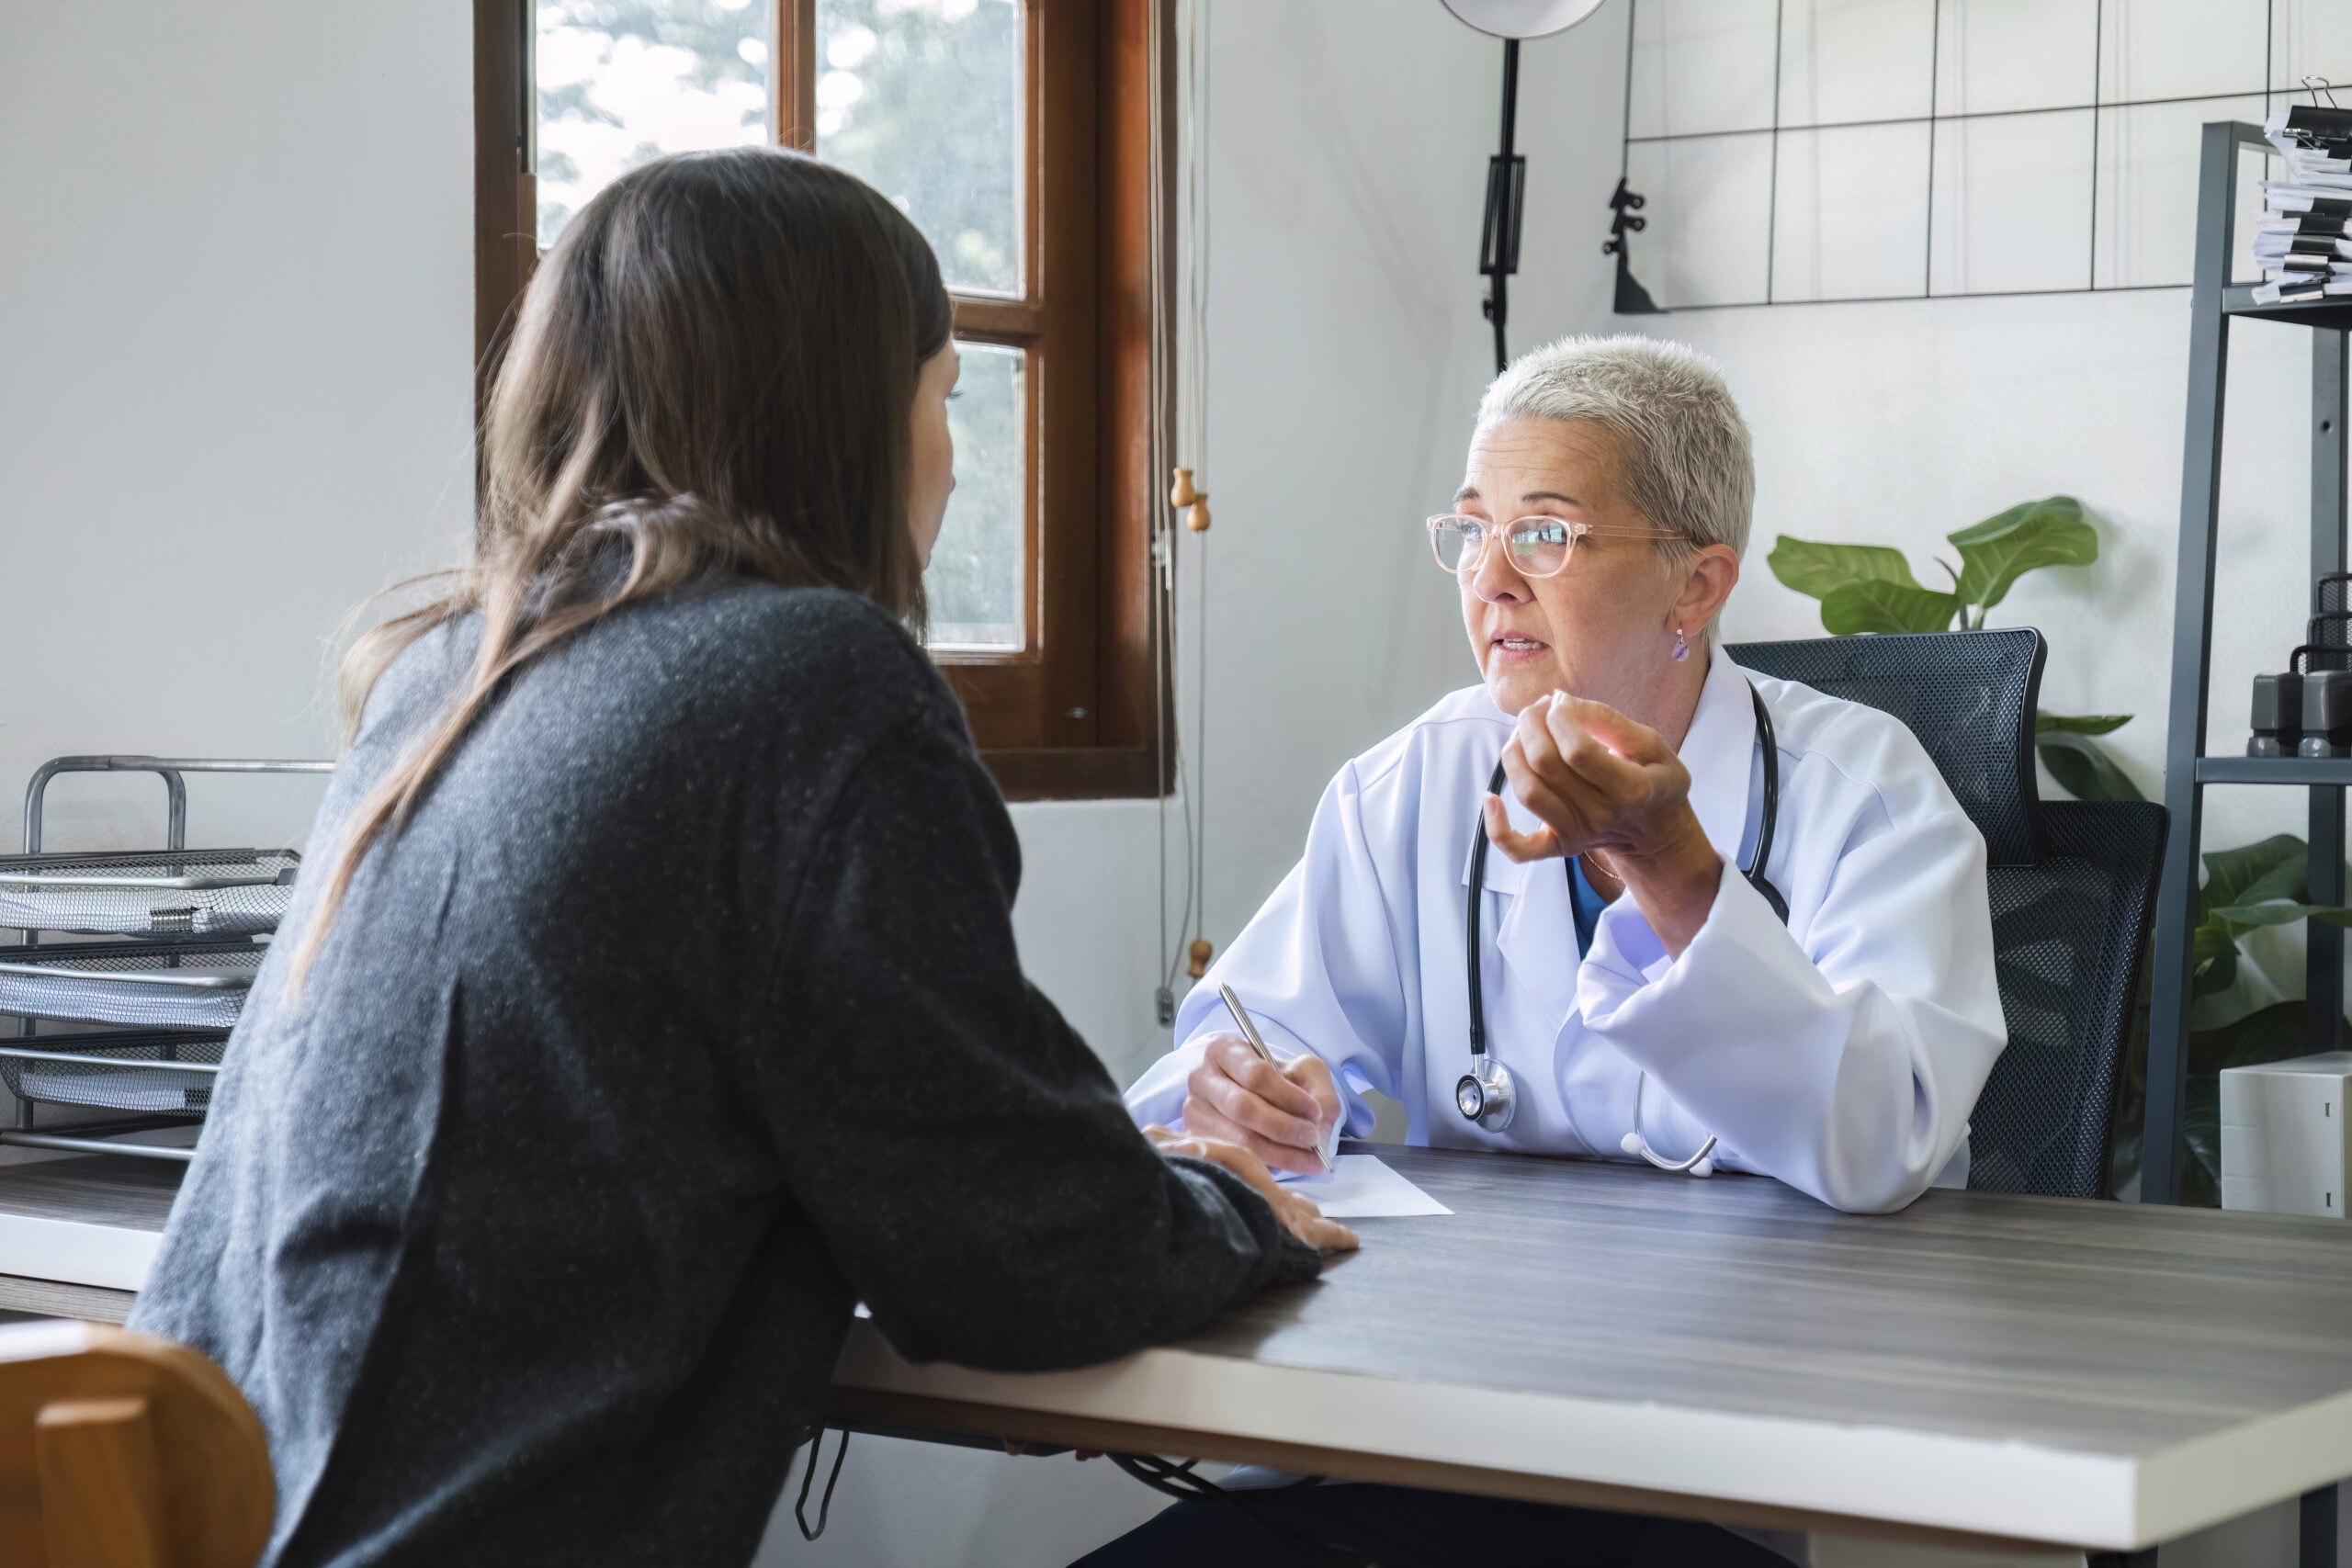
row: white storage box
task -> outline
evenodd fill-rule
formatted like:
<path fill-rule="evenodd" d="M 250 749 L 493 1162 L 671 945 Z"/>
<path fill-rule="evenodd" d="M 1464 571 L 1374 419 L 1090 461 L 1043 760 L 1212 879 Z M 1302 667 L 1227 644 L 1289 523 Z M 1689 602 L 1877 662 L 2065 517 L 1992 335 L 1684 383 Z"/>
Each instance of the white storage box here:
<path fill-rule="evenodd" d="M 2222 1208 L 2342 1218 L 2346 1213 L 2346 1170 L 2352 1168 L 2352 1135 L 2347 1135 L 2346 1096 L 2352 1089 L 2352 1052 L 2332 1052 L 2259 1066 L 2226 1069 L 2219 1075 Z"/>

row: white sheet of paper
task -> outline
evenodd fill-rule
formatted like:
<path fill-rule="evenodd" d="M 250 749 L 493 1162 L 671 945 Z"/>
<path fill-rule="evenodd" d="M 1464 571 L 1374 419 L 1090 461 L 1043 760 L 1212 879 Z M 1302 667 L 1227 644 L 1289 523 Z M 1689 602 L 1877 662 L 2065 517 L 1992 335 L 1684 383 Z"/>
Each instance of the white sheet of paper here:
<path fill-rule="evenodd" d="M 1336 1157 L 1336 1170 L 1319 1177 L 1277 1172 L 1280 1181 L 1315 1201 L 1325 1216 L 1337 1219 L 1423 1215 L 1449 1215 L 1453 1213 L 1374 1156 L 1344 1153 Z"/>

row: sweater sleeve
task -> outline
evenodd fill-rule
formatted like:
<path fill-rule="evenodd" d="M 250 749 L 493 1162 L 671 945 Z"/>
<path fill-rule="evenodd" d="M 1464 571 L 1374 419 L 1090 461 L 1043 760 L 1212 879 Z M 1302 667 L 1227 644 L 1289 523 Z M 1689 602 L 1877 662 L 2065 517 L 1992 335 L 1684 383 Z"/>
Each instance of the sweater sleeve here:
<path fill-rule="evenodd" d="M 1185 1333 L 1270 1281 L 1310 1279 L 1320 1268 L 1316 1250 L 1290 1237 L 1247 1184 L 1204 1162 L 1164 1158 L 1137 1133 L 1097 1057 L 1022 973 L 1010 917 L 1018 878 L 1017 841 L 998 792 L 967 744 L 934 717 L 916 716 L 885 734 L 848 781 L 785 902 L 768 984 L 754 987 L 742 1081 L 771 1134 L 787 1186 L 880 1328 L 903 1355 L 1009 1371 L 1084 1365 Z"/>

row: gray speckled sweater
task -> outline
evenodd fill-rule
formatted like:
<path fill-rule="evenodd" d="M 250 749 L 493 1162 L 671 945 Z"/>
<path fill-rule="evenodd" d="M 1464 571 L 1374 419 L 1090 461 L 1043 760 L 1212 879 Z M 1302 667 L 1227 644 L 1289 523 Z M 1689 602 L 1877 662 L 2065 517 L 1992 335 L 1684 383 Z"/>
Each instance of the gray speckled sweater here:
<path fill-rule="evenodd" d="M 1209 1166 L 1160 1159 L 1136 1133 L 1098 1060 L 1021 974 L 1009 918 L 1019 872 L 1015 836 L 951 694 L 914 642 L 874 604 L 844 592 L 729 582 L 620 611 L 526 669 L 476 725 L 396 841 L 370 852 L 299 1002 L 285 996 L 285 966 L 324 877 L 303 884 L 232 1043 L 208 1128 L 132 1323 L 210 1354 L 246 1393 L 268 1429 L 280 1492 L 268 1564 L 740 1564 L 749 1560 L 861 1297 L 903 1354 L 1012 1370 L 1078 1366 L 1185 1332 L 1269 1280 L 1308 1278 L 1317 1264 L 1244 1186 Z M 322 867 L 345 816 L 461 680 L 479 626 L 470 622 L 421 640 L 383 677 L 311 839 Z"/>

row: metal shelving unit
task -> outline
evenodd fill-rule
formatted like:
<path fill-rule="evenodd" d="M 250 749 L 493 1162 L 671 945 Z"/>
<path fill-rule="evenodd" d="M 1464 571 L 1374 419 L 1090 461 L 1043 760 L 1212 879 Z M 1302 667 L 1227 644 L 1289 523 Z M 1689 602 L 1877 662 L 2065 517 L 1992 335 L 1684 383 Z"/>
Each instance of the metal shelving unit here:
<path fill-rule="evenodd" d="M 2309 897 L 2314 904 L 2345 905 L 2345 791 L 2352 783 L 2352 759 L 2207 757 L 2205 751 L 2211 666 L 2212 619 L 2229 332 L 2234 320 L 2268 321 L 2312 328 L 2310 578 L 2346 569 L 2347 332 L 2352 330 L 2352 301 L 2265 306 L 2255 303 L 2252 287 L 2231 283 L 2241 149 L 2271 150 L 2260 129 L 2242 122 L 2211 122 L 2202 128 L 2187 421 L 2165 794 L 2172 824 L 2157 904 L 2141 1199 L 2173 1203 L 2179 1198 L 2190 992 L 2204 788 L 2211 784 L 2296 786 L 2308 791 Z M 2344 1005 L 2342 928 L 2307 921 L 2308 1050 L 2337 1049 Z M 2301 1497 L 2299 1560 L 2307 1564 L 2336 1562 L 2337 1488 L 2328 1485 Z"/>
<path fill-rule="evenodd" d="M 2203 126 L 2182 500 L 2165 794 L 2172 820 L 2154 930 L 2154 984 L 2141 1195 L 2143 1201 L 2177 1202 L 2180 1185 L 2188 1032 L 2204 788 L 2211 784 L 2297 786 L 2309 792 L 2310 900 L 2329 906 L 2345 904 L 2345 792 L 2352 784 L 2352 760 L 2205 756 L 2229 332 L 2233 321 L 2267 321 L 2312 328 L 2310 577 L 2346 568 L 2347 331 L 2352 331 L 2352 301 L 2263 306 L 2254 302 L 2252 287 L 2231 283 L 2241 149 L 2271 152 L 2260 128 L 2240 122 L 2213 122 Z M 2343 930 L 2312 921 L 2308 932 L 2309 1049 L 2336 1050 L 2343 1008 Z"/>

